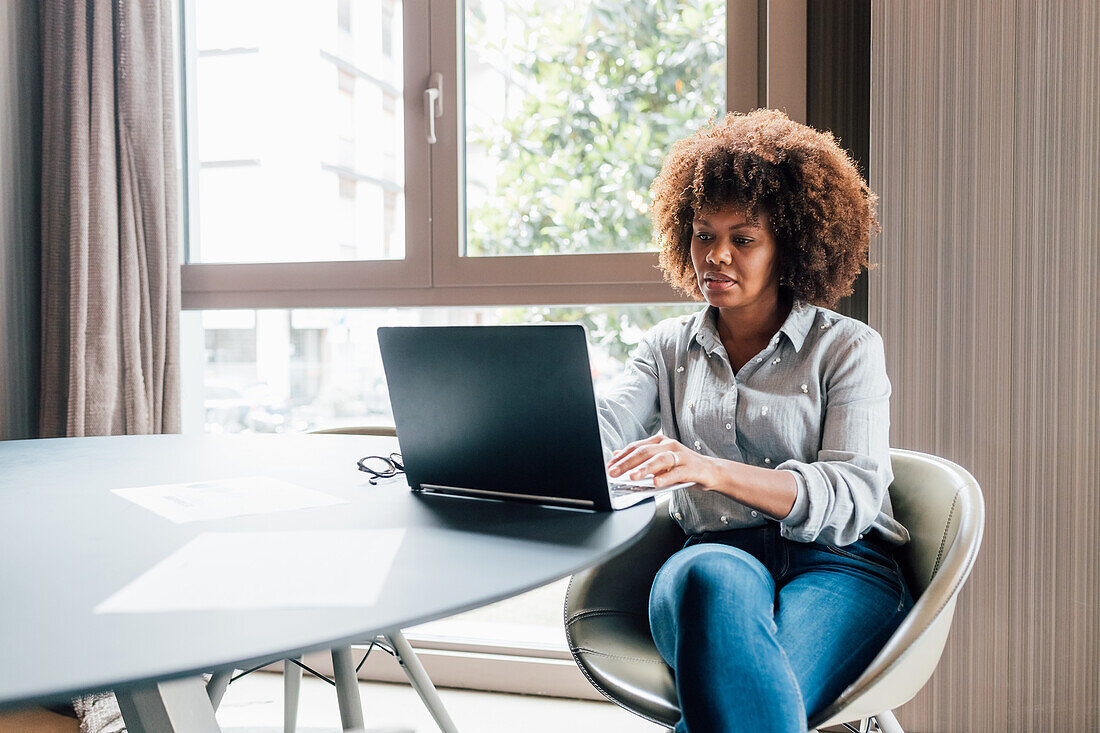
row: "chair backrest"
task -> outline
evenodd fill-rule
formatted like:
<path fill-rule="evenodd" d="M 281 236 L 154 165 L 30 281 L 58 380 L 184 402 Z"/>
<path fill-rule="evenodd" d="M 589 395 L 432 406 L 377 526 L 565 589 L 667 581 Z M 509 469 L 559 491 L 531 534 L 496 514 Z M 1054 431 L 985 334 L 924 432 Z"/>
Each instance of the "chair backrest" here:
<path fill-rule="evenodd" d="M 955 559 L 956 565 L 968 557 L 972 560 L 981 536 L 984 515 L 982 498 L 976 482 L 968 472 L 949 461 L 925 454 L 895 449 L 892 453 L 892 467 L 895 478 L 889 490 L 894 517 L 910 531 L 911 541 L 899 550 L 898 559 L 904 570 L 915 599 L 923 593 L 941 569 L 948 554 L 960 540 L 959 533 L 965 527 L 969 532 L 962 540 L 968 545 L 972 544 L 974 553 L 961 553 Z M 970 572 L 968 563 L 964 572 Z"/>
<path fill-rule="evenodd" d="M 942 652 L 953 615 L 957 595 L 972 568 L 979 548 L 984 526 L 984 503 L 978 483 L 965 469 L 943 458 L 911 451 L 893 450 L 891 455 L 894 478 L 889 492 L 895 518 L 910 531 L 911 541 L 898 551 L 897 557 L 916 600 L 914 608 L 862 675 L 842 693 L 836 702 L 810 722 L 815 728 L 865 717 L 904 704 L 916 694 L 932 674 Z"/>
<path fill-rule="evenodd" d="M 373 425 L 371 426 L 354 426 L 324 429 L 309 431 L 314 434 L 366 435 L 371 436 L 396 436 L 396 430 L 393 426 L 383 425 Z"/>

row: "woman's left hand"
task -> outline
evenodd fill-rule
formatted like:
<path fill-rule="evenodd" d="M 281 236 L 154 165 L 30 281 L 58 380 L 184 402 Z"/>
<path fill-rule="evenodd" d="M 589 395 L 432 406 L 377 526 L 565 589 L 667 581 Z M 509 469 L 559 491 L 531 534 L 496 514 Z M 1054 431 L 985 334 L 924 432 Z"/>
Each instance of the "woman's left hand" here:
<path fill-rule="evenodd" d="M 676 440 L 663 436 L 654 436 L 649 438 L 631 443 L 624 448 L 614 453 L 608 465 L 609 473 L 612 477 L 624 477 L 631 480 L 638 480 L 652 475 L 655 487 L 660 487 L 678 483 L 696 483 L 700 489 L 712 489 L 716 487 L 721 471 L 717 460 L 694 451 Z"/>

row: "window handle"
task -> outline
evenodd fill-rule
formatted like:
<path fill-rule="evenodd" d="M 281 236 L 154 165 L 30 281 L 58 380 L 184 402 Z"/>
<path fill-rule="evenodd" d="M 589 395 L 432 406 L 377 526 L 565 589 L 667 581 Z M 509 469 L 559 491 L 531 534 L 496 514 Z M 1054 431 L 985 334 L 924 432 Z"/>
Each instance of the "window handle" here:
<path fill-rule="evenodd" d="M 425 113 L 427 120 L 427 142 L 434 145 L 437 141 L 435 129 L 435 119 L 443 115 L 442 92 L 442 74 L 437 72 L 431 75 L 428 88 L 424 92 Z"/>

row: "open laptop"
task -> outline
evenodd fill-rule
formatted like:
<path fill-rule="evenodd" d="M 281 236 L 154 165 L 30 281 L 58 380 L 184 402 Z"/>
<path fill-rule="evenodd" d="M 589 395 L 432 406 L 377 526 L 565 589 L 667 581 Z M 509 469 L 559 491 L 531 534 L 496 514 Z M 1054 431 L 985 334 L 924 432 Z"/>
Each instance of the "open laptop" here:
<path fill-rule="evenodd" d="M 506 326 L 379 327 L 379 343 L 408 484 L 415 490 L 512 500 L 603 511 L 625 508 L 646 498 L 690 484 L 654 489 L 652 483 L 612 480 L 606 475 L 584 327 L 572 323 Z"/>

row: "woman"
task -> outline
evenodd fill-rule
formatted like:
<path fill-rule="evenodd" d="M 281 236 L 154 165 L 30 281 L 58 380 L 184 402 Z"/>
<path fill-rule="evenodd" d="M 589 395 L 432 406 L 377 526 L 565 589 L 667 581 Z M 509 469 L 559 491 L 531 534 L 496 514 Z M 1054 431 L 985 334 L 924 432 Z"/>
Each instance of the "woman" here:
<path fill-rule="evenodd" d="M 709 304 L 694 316 L 663 321 L 646 334 L 616 389 L 600 403 L 600 422 L 613 476 L 653 477 L 655 484 L 695 483 L 673 495 L 670 510 L 687 535 L 685 548 L 669 559 L 656 576 L 650 595 L 650 625 L 658 650 L 674 671 L 682 712 L 676 731 L 806 731 L 808 717 L 825 708 L 867 666 L 913 604 L 891 551 L 908 540 L 908 531 L 893 519 L 887 489 L 892 479 L 888 440 L 890 390 L 881 337 L 870 327 L 825 308 L 852 291 L 852 283 L 867 261 L 869 237 L 876 225 L 874 196 L 834 139 L 773 111 L 759 110 L 746 115 L 732 115 L 675 144 L 653 186 L 653 220 L 664 275 L 678 289 Z"/>

